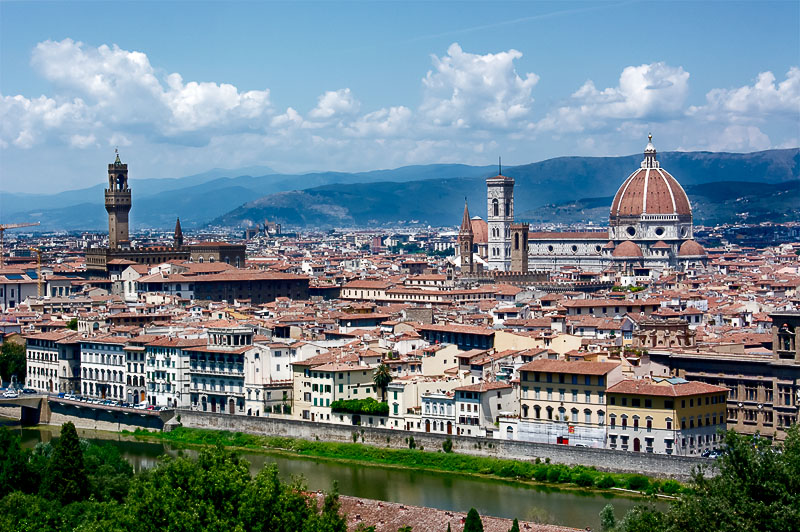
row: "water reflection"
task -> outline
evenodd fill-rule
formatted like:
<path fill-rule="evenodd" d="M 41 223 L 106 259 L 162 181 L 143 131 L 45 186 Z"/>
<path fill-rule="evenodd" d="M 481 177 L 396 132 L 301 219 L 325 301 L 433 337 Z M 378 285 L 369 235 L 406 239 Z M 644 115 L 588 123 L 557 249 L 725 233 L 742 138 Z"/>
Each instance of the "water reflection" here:
<path fill-rule="evenodd" d="M 302 476 L 310 490 L 328 490 L 336 480 L 341 494 L 465 512 L 474 507 L 482 514 L 511 518 L 519 518 L 581 528 L 589 527 L 599 531 L 599 512 L 609 502 L 613 502 L 619 515 L 636 504 L 636 500 L 620 497 L 535 485 L 521 485 L 499 480 L 477 478 L 459 475 L 358 465 L 310 458 L 257 453 L 242 453 L 254 475 L 268 464 L 276 463 L 283 479 Z M 192 456 L 197 454 L 192 450 L 180 451 L 168 445 L 138 441 L 126 436 L 80 430 L 81 437 L 115 444 L 137 471 L 155 466 L 164 454 L 175 456 L 182 452 Z M 24 446 L 33 447 L 40 441 L 49 441 L 58 434 L 58 427 L 42 427 L 35 429 L 22 429 L 21 433 Z"/>

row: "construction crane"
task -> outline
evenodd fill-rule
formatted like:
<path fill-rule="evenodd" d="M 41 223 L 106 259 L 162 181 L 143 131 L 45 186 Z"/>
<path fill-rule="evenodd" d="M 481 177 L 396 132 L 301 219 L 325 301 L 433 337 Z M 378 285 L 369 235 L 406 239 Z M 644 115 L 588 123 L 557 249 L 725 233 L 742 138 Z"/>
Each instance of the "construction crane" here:
<path fill-rule="evenodd" d="M 3 268 L 4 264 L 4 234 L 6 229 L 12 229 L 26 227 L 37 226 L 41 224 L 38 221 L 33 223 L 20 223 L 4 224 L 0 224 L 0 268 Z"/>
<path fill-rule="evenodd" d="M 42 265 L 42 252 L 40 248 L 35 248 L 31 247 L 29 251 L 35 252 L 37 256 L 37 298 L 41 299 L 43 290 Z"/>

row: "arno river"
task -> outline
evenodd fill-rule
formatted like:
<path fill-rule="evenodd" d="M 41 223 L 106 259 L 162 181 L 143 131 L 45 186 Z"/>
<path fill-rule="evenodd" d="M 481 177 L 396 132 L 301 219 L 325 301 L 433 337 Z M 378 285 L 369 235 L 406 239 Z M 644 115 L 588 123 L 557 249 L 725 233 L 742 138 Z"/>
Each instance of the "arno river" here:
<path fill-rule="evenodd" d="M 277 464 L 282 477 L 302 476 L 311 490 L 329 490 L 334 480 L 338 482 L 340 494 L 464 512 L 473 506 L 482 514 L 552 523 L 581 528 L 589 527 L 599 531 L 599 511 L 610 502 L 615 506 L 618 518 L 638 501 L 628 498 L 534 485 L 518 484 L 497 480 L 423 471 L 413 471 L 319 460 L 312 458 L 256 453 L 241 453 L 249 463 L 253 475 L 270 462 Z M 136 470 L 155 466 L 162 455 L 177 455 L 179 451 L 167 444 L 135 441 L 124 436 L 90 431 L 79 431 L 81 437 L 115 445 Z M 29 447 L 58 436 L 58 427 L 41 427 L 32 429 L 21 429 L 23 446 Z"/>

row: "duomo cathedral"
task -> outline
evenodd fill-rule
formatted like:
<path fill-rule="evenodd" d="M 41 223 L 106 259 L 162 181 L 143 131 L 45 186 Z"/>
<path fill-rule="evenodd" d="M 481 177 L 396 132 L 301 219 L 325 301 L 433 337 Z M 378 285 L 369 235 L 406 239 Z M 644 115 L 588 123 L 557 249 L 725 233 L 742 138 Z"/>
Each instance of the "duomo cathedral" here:
<path fill-rule="evenodd" d="M 676 179 L 660 166 L 651 135 L 641 164 L 620 186 L 611 204 L 608 230 L 600 232 L 530 232 L 528 225 L 514 222 L 514 180 L 501 174 L 487 179 L 487 221 L 469 217 L 466 204 L 458 239 L 459 259 L 462 275 L 476 274 L 481 267 L 478 256 L 489 270 L 524 273 L 544 270 L 555 271 L 568 266 L 598 272 L 609 270 L 623 271 L 638 277 L 658 276 L 665 269 L 684 271 L 705 264 L 707 259 L 705 249 L 693 239 L 692 209 L 687 195 Z"/>

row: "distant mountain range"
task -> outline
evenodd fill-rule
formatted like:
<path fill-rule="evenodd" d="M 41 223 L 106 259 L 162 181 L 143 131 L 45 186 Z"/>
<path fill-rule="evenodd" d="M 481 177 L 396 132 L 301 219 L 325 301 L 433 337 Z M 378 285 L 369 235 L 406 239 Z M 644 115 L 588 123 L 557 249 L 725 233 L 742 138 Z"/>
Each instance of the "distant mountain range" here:
<path fill-rule="evenodd" d="M 460 221 L 464 198 L 468 198 L 471 215 L 486 216 L 485 178 L 496 174 L 496 168 L 473 177 L 467 176 L 399 182 L 336 184 L 272 194 L 247 203 L 212 221 L 212 225 L 229 226 L 245 225 L 268 218 L 288 225 L 326 227 L 394 225 L 413 222 L 435 226 L 457 225 Z M 755 218 L 785 221 L 789 219 L 800 220 L 796 205 L 792 206 L 792 192 L 796 191 L 800 172 L 800 149 L 786 149 L 744 154 L 697 152 L 669 152 L 658 155 L 662 166 L 682 183 L 696 207 L 697 222 L 742 221 L 737 213 L 755 209 L 760 213 Z M 607 218 L 612 196 L 627 176 L 640 165 L 642 155 L 611 158 L 563 157 L 526 165 L 504 168 L 502 173 L 515 179 L 515 204 L 518 220 L 558 222 L 552 214 L 573 209 L 564 204 L 585 198 L 579 208 L 597 211 L 563 220 L 603 222 Z M 773 196 L 785 201 L 785 212 L 771 211 L 767 208 Z M 737 202 L 737 197 L 749 197 L 746 202 Z"/>
<path fill-rule="evenodd" d="M 224 171 L 220 169 L 176 179 L 136 179 L 135 162 L 130 163 L 130 185 L 133 191 L 132 230 L 173 227 L 178 215 L 185 229 L 198 228 L 208 224 L 235 227 L 263 222 L 264 218 L 299 227 L 381 226 L 415 222 L 434 226 L 455 225 L 460 221 L 464 198 L 468 197 L 471 214 L 486 217 L 485 178 L 497 174 L 496 167 L 447 164 L 413 166 L 359 173 L 319 172 L 300 175 L 278 174 L 263 166 Z M 753 218 L 800 219 L 792 203 L 800 173 L 800 149 L 783 149 L 744 154 L 699 152 L 667 152 L 658 155 L 663 167 L 679 179 L 694 203 L 697 222 L 741 220 L 737 212 L 759 213 Z M 642 160 L 641 154 L 622 157 L 563 157 L 503 169 L 503 173 L 516 179 L 515 202 L 518 218 L 534 221 L 579 221 L 585 219 L 600 222 L 607 217 L 610 197 Z M 92 187 L 52 195 L 0 193 L 1 222 L 41 221 L 43 230 L 104 230 L 107 218 L 103 205 L 103 182 Z M 771 211 L 775 198 L 786 208 Z"/>

